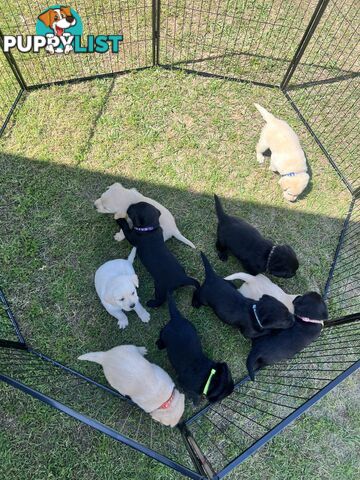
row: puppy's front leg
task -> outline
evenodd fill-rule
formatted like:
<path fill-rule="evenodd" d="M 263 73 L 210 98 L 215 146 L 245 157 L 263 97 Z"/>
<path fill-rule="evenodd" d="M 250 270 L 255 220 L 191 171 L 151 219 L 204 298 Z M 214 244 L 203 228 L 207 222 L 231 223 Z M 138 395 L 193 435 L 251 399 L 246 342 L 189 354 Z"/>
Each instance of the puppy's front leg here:
<path fill-rule="evenodd" d="M 218 256 L 221 261 L 227 261 L 228 259 L 228 251 L 227 247 L 223 246 L 219 240 L 217 240 L 216 243 L 216 248 L 218 252 Z"/>
<path fill-rule="evenodd" d="M 131 230 L 127 222 L 124 218 L 121 218 L 116 220 L 121 229 L 125 237 L 133 246 L 137 246 L 136 243 L 136 234 L 135 236 L 134 231 Z"/>
<path fill-rule="evenodd" d="M 202 305 L 200 293 L 199 289 L 196 289 L 193 294 L 192 301 L 192 306 L 195 308 L 200 308 L 201 304 Z"/>
<path fill-rule="evenodd" d="M 122 230 L 121 230 L 114 235 L 114 239 L 119 242 L 120 242 L 125 239 L 125 236 Z"/>
<path fill-rule="evenodd" d="M 268 148 L 268 146 L 263 137 L 263 134 L 261 133 L 259 141 L 256 146 L 256 151 L 257 161 L 261 164 L 263 164 L 265 158 L 263 154 Z"/>
<path fill-rule="evenodd" d="M 155 299 L 148 300 L 146 304 L 146 305 L 151 308 L 156 308 L 162 305 L 166 300 L 166 296 L 167 292 L 163 290 L 163 289 L 156 285 L 155 286 L 155 295 L 154 293 Z"/>
<path fill-rule="evenodd" d="M 134 309 L 137 314 L 142 322 L 147 323 L 148 323 L 150 319 L 150 315 L 141 304 L 139 301 L 135 306 Z"/>

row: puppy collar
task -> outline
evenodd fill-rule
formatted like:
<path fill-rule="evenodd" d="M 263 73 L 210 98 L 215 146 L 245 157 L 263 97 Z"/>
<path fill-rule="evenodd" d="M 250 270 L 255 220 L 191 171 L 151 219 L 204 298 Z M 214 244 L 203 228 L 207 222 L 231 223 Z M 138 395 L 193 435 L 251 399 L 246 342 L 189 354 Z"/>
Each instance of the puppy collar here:
<path fill-rule="evenodd" d="M 261 329 L 263 329 L 264 328 L 258 317 L 256 309 L 256 304 L 253 304 L 252 307 L 254 314 L 255 317 L 258 324 Z"/>
<path fill-rule="evenodd" d="M 269 272 L 269 266 L 271 258 L 277 246 L 278 245 L 273 245 L 273 246 L 269 254 L 267 261 L 266 268 L 266 272 Z"/>
<path fill-rule="evenodd" d="M 283 177 L 289 176 L 290 177 L 296 176 L 298 174 L 305 173 L 307 172 L 301 171 L 299 172 L 291 172 L 284 174 L 280 175 Z"/>
<path fill-rule="evenodd" d="M 299 319 L 305 322 L 309 323 L 320 324 L 323 328 L 324 326 L 324 322 L 323 320 L 319 320 L 311 319 L 307 317 L 302 317 L 298 316 Z"/>
<path fill-rule="evenodd" d="M 211 369 L 211 371 L 204 388 L 202 393 L 206 396 L 208 392 L 209 388 L 212 378 L 216 373 L 216 371 L 215 369 Z"/>
<path fill-rule="evenodd" d="M 155 230 L 157 227 L 152 226 L 144 227 L 134 227 L 136 226 L 133 227 L 135 231 L 143 232 L 147 232 Z"/>
<path fill-rule="evenodd" d="M 158 407 L 158 411 L 160 409 L 168 409 L 170 406 L 175 396 L 175 388 L 174 388 L 168 400 L 167 400 L 162 404 Z"/>

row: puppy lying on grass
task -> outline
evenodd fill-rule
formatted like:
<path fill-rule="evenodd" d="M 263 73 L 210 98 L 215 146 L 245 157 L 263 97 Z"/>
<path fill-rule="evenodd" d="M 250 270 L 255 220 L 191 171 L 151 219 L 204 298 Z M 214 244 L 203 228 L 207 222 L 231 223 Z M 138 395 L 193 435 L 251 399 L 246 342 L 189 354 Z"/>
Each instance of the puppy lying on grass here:
<path fill-rule="evenodd" d="M 255 375 L 255 371 L 267 365 L 272 365 L 287 359 L 291 359 L 298 353 L 319 337 L 325 321 L 328 317 L 328 313 L 326 305 L 321 296 L 315 292 L 310 292 L 302 296 L 297 297 L 294 301 L 295 312 L 296 312 L 294 325 L 290 328 L 279 332 L 274 332 L 259 338 L 255 338 L 252 342 L 252 347 L 247 359 L 247 367 L 250 378 L 254 381 Z"/>
<path fill-rule="evenodd" d="M 141 261 L 152 277 L 154 281 L 155 293 L 155 298 L 147 302 L 147 306 L 153 308 L 161 306 L 166 300 L 168 292 L 172 292 L 179 287 L 187 285 L 199 286 L 198 281 L 188 276 L 183 268 L 176 258 L 165 245 L 162 228 L 159 223 L 160 211 L 152 205 L 145 202 L 140 202 L 129 207 L 127 213 L 133 224 L 133 229 L 130 228 L 126 220 L 122 218 L 117 220 L 124 233 L 126 238 L 131 244 L 137 248 L 137 253 Z"/>
<path fill-rule="evenodd" d="M 264 335 L 274 329 L 283 329 L 291 327 L 294 323 L 294 317 L 283 304 L 271 296 L 265 295 L 258 301 L 249 300 L 239 293 L 234 285 L 216 274 L 205 255 L 202 252 L 201 255 L 205 270 L 205 280 L 200 289 L 196 290 L 193 295 L 192 304 L 196 309 L 202 305 L 206 305 L 210 306 L 221 321 L 235 327 L 239 328 L 242 334 L 247 338 L 254 338 Z"/>
<path fill-rule="evenodd" d="M 260 105 L 255 103 L 255 106 L 262 116 L 266 123 L 262 130 L 259 141 L 256 147 L 257 159 L 259 163 L 263 164 L 265 156 L 271 155 L 270 168 L 273 172 L 278 172 L 281 176 L 279 183 L 283 191 L 283 195 L 285 199 L 292 202 L 296 201 L 297 197 L 303 192 L 307 185 L 310 178 L 307 172 L 306 158 L 299 141 L 298 137 L 292 128 L 284 121 L 277 118 Z"/>
<path fill-rule="evenodd" d="M 294 313 L 294 309 L 293 300 L 300 295 L 292 295 L 285 293 L 282 289 L 263 274 L 259 274 L 255 276 L 242 272 L 238 272 L 224 278 L 229 281 L 236 280 L 243 280 L 244 282 L 238 290 L 244 297 L 254 300 L 259 300 L 264 295 L 268 295 L 275 298 L 285 305 L 292 314 Z"/>
<path fill-rule="evenodd" d="M 126 213 L 130 205 L 141 202 L 146 202 L 156 207 L 160 212 L 160 224 L 163 230 L 164 239 L 165 241 L 172 237 L 174 237 L 180 241 L 193 248 L 195 248 L 194 244 L 183 236 L 176 225 L 175 219 L 169 210 L 156 201 L 144 196 L 134 188 L 128 190 L 119 183 L 114 183 L 101 195 L 102 196 L 93 203 L 99 213 L 109 213 L 114 214 L 114 218 L 117 219 L 126 217 Z M 125 238 L 124 234 L 121 230 L 114 236 L 115 240 L 121 241 Z"/>
<path fill-rule="evenodd" d="M 132 345 L 122 345 L 103 352 L 92 352 L 80 356 L 78 360 L 88 360 L 102 365 L 105 376 L 110 385 L 120 393 L 127 396 L 154 419 L 164 425 L 174 427 L 180 420 L 184 411 L 184 394 L 179 393 L 169 375 L 160 367 L 146 360 L 144 356 L 147 352 L 146 347 L 139 347 Z"/>
<path fill-rule="evenodd" d="M 230 371 L 227 364 L 222 362 L 215 362 L 207 357 L 203 352 L 200 340 L 196 330 L 192 323 L 181 315 L 177 308 L 173 298 L 169 296 L 169 306 L 170 320 L 162 329 L 156 343 L 159 349 L 167 349 L 167 353 L 170 361 L 177 374 L 178 380 L 180 385 L 188 396 L 192 399 L 195 405 L 199 403 L 201 396 L 204 395 L 209 402 L 218 402 L 233 392 L 234 385 Z"/>
<path fill-rule="evenodd" d="M 263 237 L 258 230 L 245 221 L 229 215 L 225 213 L 218 197 L 214 194 L 216 211 L 218 219 L 217 236 L 216 247 L 218 251 L 219 257 L 223 261 L 227 260 L 229 251 L 242 263 L 244 267 L 250 274 L 255 275 L 259 273 L 268 272 L 275 276 L 287 278 L 293 277 L 298 269 L 299 265 L 296 255 L 292 248 L 288 245 L 276 245 L 271 241 Z"/>
<path fill-rule="evenodd" d="M 102 304 L 109 314 L 117 319 L 119 328 L 122 329 L 128 325 L 128 319 L 124 312 L 135 310 L 142 322 L 147 323 L 150 319 L 150 315 L 141 304 L 138 297 L 136 289 L 139 285 L 139 281 L 133 267 L 133 263 L 136 253 L 136 248 L 133 248 L 127 260 L 123 259 L 118 259 L 109 261 L 102 265 L 95 273 L 95 288 Z"/>

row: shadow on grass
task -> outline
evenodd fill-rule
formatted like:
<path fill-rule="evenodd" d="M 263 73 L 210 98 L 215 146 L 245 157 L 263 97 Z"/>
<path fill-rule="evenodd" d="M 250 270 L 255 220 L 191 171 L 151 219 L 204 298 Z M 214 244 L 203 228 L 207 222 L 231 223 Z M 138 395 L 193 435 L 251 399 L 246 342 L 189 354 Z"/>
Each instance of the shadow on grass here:
<path fill-rule="evenodd" d="M 194 242 L 197 247 L 196 251 L 173 239 L 168 244 L 191 276 L 203 280 L 203 270 L 199 255 L 201 249 L 207 254 L 218 273 L 224 276 L 243 269 L 233 257 L 226 264 L 219 261 L 215 251 L 216 221 L 212 195 L 141 181 L 25 158 L 20 156 L 1 154 L 3 192 L 0 205 L 2 229 L 1 257 L 4 267 L 0 282 L 12 306 L 27 341 L 35 348 L 103 383 L 102 370 L 96 365 L 77 362 L 77 357 L 86 351 L 107 349 L 119 344 L 131 343 L 148 347 L 148 359 L 163 367 L 175 378 L 165 353 L 157 351 L 155 343 L 160 329 L 168 319 L 166 306 L 151 312 L 152 317 L 149 324 L 143 325 L 132 311 L 129 315 L 130 325 L 124 330 L 119 330 L 115 319 L 109 316 L 100 305 L 93 286 L 94 271 L 106 260 L 126 257 L 131 248 L 127 242 L 117 243 L 112 239 L 118 228 L 111 215 L 100 215 L 93 208 L 93 201 L 113 182 L 118 181 L 160 201 L 173 213 L 183 234 Z M 291 244 L 297 252 L 300 262 L 300 268 L 295 278 L 289 280 L 273 279 L 290 293 L 301 293 L 311 289 L 323 290 L 344 220 L 327 216 L 231 199 L 222 199 L 226 211 L 243 218 L 259 228 L 264 235 L 276 241 Z M 40 367 L 31 382 L 43 382 L 44 388 L 50 389 L 49 396 L 65 397 L 64 402 L 75 403 L 74 408 L 96 418 L 133 439 L 186 464 L 190 465 L 178 433 L 154 424 L 148 416 L 103 391 L 75 383 L 71 378 Z M 221 323 L 209 309 L 194 310 L 190 304 L 192 288 L 184 288 L 176 291 L 176 299 L 181 310 L 195 325 L 202 339 L 204 350 L 214 359 L 228 362 L 236 380 L 245 374 L 244 363 L 250 344 L 235 330 Z M 137 259 L 134 265 L 140 280 L 139 296 L 144 303 L 152 296 L 152 280 Z M 187 402 L 185 419 L 196 411 Z M 228 456 L 237 455 L 238 450 L 233 447 Z"/>

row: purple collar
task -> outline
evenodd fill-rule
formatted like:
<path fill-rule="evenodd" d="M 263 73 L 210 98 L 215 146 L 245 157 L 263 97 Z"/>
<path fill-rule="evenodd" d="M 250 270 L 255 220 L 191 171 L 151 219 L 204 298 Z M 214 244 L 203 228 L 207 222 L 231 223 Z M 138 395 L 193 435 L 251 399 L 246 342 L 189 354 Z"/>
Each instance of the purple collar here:
<path fill-rule="evenodd" d="M 145 227 L 135 227 L 134 225 L 133 229 L 136 231 L 141 232 L 149 232 L 154 230 L 158 227 L 151 226 Z"/>

